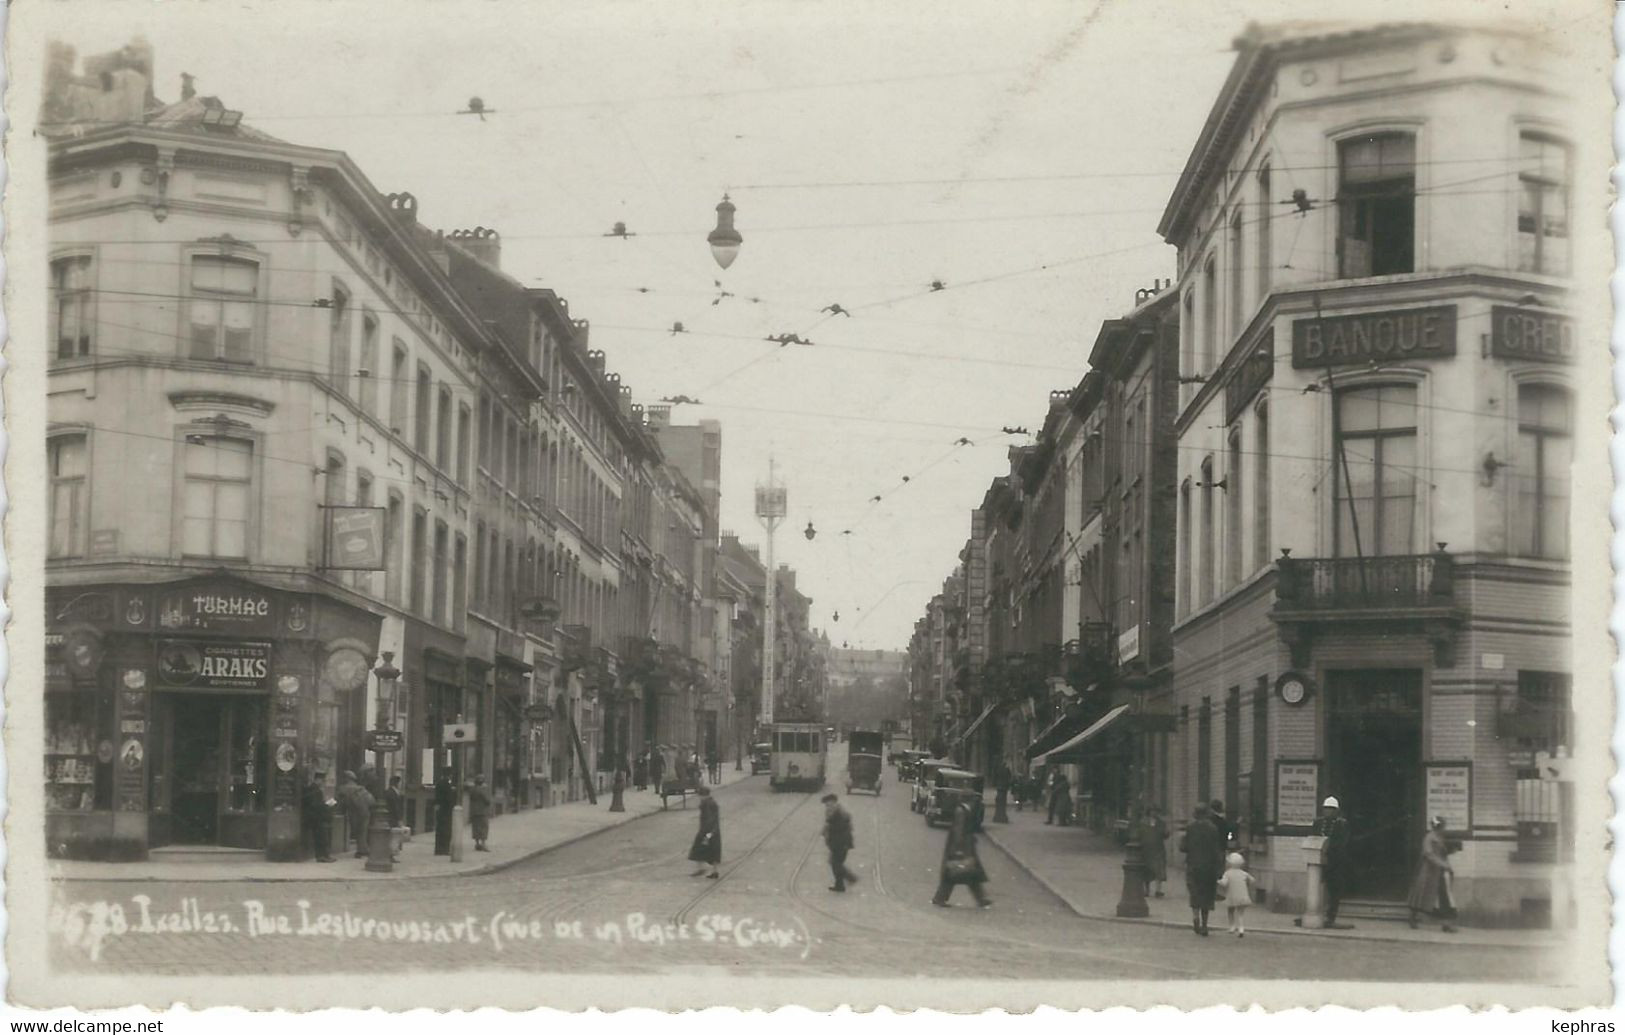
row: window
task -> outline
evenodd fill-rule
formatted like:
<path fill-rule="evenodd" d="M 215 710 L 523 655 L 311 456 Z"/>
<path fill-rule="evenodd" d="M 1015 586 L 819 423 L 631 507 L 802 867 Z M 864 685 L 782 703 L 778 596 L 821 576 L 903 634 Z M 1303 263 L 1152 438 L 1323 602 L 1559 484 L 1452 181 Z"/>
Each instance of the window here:
<path fill-rule="evenodd" d="M 348 394 L 351 365 L 351 318 L 350 295 L 337 285 L 334 285 L 330 311 L 330 378 L 335 389 L 342 395 Z"/>
<path fill-rule="evenodd" d="M 1218 342 L 1219 331 L 1218 320 L 1218 296 L 1216 258 L 1210 255 L 1205 264 L 1202 287 L 1202 352 L 1200 373 L 1205 375 L 1211 372 L 1216 364 L 1219 349 Z"/>
<path fill-rule="evenodd" d="M 1231 430 L 1228 440 L 1228 460 L 1225 478 L 1226 526 L 1227 549 L 1226 553 L 1229 584 L 1238 584 L 1246 574 L 1244 523 L 1244 484 L 1242 476 L 1242 432 L 1239 426 Z"/>
<path fill-rule="evenodd" d="M 1245 295 L 1247 271 L 1245 265 L 1244 235 L 1242 211 L 1239 204 L 1230 221 L 1230 321 L 1232 338 L 1239 335 L 1245 323 Z"/>
<path fill-rule="evenodd" d="M 481 436 L 478 448 L 479 464 L 489 471 L 492 467 L 490 458 L 492 437 L 490 432 L 492 415 L 492 405 L 490 396 L 482 392 L 479 399 L 479 427 Z"/>
<path fill-rule="evenodd" d="M 403 498 L 397 493 L 391 492 L 388 497 L 386 520 L 386 594 L 389 600 L 397 604 L 401 602 L 403 589 L 404 546 L 403 509 Z"/>
<path fill-rule="evenodd" d="M 448 626 L 447 618 L 449 563 L 448 551 L 449 531 L 445 522 L 436 520 L 434 531 L 432 569 L 432 615 L 435 622 L 442 627 Z"/>
<path fill-rule="evenodd" d="M 1181 373 L 1182 377 L 1193 377 L 1198 373 L 1196 366 L 1196 350 L 1197 330 L 1195 318 L 1195 291 L 1188 291 L 1184 297 L 1184 314 L 1181 323 L 1182 349 Z M 1186 390 L 1187 385 L 1181 385 L 1182 390 Z"/>
<path fill-rule="evenodd" d="M 1332 477 L 1336 515 L 1334 536 L 1337 556 L 1386 556 L 1412 553 L 1415 542 L 1417 446 L 1416 425 L 1416 387 L 1409 385 L 1380 385 L 1339 391 L 1337 402 L 1338 441 L 1334 452 Z"/>
<path fill-rule="evenodd" d="M 468 485 L 470 476 L 469 463 L 470 457 L 471 411 L 467 404 L 459 404 L 457 421 L 456 470 L 456 478 L 460 484 Z"/>
<path fill-rule="evenodd" d="M 1224 708 L 1224 798 L 1229 818 L 1241 815 L 1240 787 L 1241 721 L 1240 686 L 1227 689 Z"/>
<path fill-rule="evenodd" d="M 467 581 L 467 540 L 460 532 L 455 538 L 454 562 L 452 588 L 452 598 L 450 603 L 452 626 L 455 630 L 463 630 L 467 605 L 466 597 Z"/>
<path fill-rule="evenodd" d="M 1214 495 L 1213 463 L 1211 457 L 1202 461 L 1200 482 L 1201 498 L 1201 533 L 1198 547 L 1199 581 L 1197 605 L 1205 605 L 1213 598 L 1215 587 L 1215 570 L 1216 550 L 1215 533 L 1216 519 Z"/>
<path fill-rule="evenodd" d="M 1211 698 L 1203 696 L 1198 715 L 1197 788 L 1197 802 L 1209 802 L 1212 798 L 1211 779 L 1212 757 L 1212 709 Z"/>
<path fill-rule="evenodd" d="M 391 369 L 389 422 L 391 430 L 394 434 L 404 436 L 408 425 L 409 355 L 406 346 L 398 339 L 394 339 L 393 358 Z"/>
<path fill-rule="evenodd" d="M 1339 191 L 1337 199 L 1340 216 L 1339 254 L 1341 277 L 1363 277 L 1412 272 L 1414 268 L 1415 196 L 1415 137 L 1405 132 L 1359 136 L 1339 143 Z"/>
<path fill-rule="evenodd" d="M 1517 223 L 1518 239 L 1518 270 L 1560 275 L 1569 273 L 1569 150 L 1565 145 L 1551 138 L 1531 133 L 1520 135 L 1519 207 Z"/>
<path fill-rule="evenodd" d="M 432 400 L 432 377 L 428 367 L 420 363 L 417 372 L 416 408 L 414 434 L 414 446 L 417 451 L 425 456 L 429 456 Z"/>
<path fill-rule="evenodd" d="M 88 256 L 72 256 L 51 261 L 53 300 L 52 316 L 57 359 L 68 359 L 91 354 L 93 320 L 92 315 L 92 258 Z"/>
<path fill-rule="evenodd" d="M 1251 713 L 1251 760 L 1248 811 L 1251 827 L 1256 837 L 1262 833 L 1268 820 L 1268 790 L 1266 783 L 1270 767 L 1268 720 L 1270 689 L 1268 676 L 1259 676 L 1254 687 Z"/>
<path fill-rule="evenodd" d="M 84 554 L 88 519 L 88 498 L 87 487 L 88 461 L 87 438 L 83 434 L 57 436 L 50 439 L 48 445 L 49 476 L 51 481 L 49 557 L 79 556 Z"/>
<path fill-rule="evenodd" d="M 1267 405 L 1261 405 L 1256 409 L 1255 432 L 1255 452 L 1253 485 L 1254 557 L 1255 567 L 1262 567 L 1270 562 L 1270 449 Z"/>
<path fill-rule="evenodd" d="M 358 401 L 362 411 L 371 416 L 377 417 L 377 381 L 380 376 L 378 364 L 378 342 L 379 326 L 376 317 L 367 313 L 362 319 L 362 335 L 360 365 L 358 372 Z"/>
<path fill-rule="evenodd" d="M 1273 281 L 1272 258 L 1272 214 L 1274 203 L 1271 194 L 1271 168 L 1267 164 L 1260 169 L 1257 177 L 1258 193 L 1257 237 L 1256 250 L 1258 297 L 1260 302 L 1270 293 Z"/>
<path fill-rule="evenodd" d="M 411 549 L 410 609 L 421 616 L 424 612 L 426 600 L 427 550 L 427 515 L 422 509 L 415 509 L 413 515 Z"/>
<path fill-rule="evenodd" d="M 476 529 L 473 598 L 470 605 L 474 610 L 485 611 L 487 586 L 486 579 L 486 532 L 483 523 L 478 523 Z"/>
<path fill-rule="evenodd" d="M 442 471 L 450 471 L 452 462 L 452 394 L 449 386 L 442 384 L 438 394 L 438 405 L 436 413 L 436 449 L 435 462 Z"/>
<path fill-rule="evenodd" d="M 1569 488 L 1573 441 L 1573 417 L 1569 391 L 1557 386 L 1538 384 L 1520 385 L 1518 396 L 1518 448 L 1513 467 L 1517 482 L 1516 553 L 1527 557 L 1568 558 Z"/>
<path fill-rule="evenodd" d="M 194 256 L 192 260 L 189 305 L 189 357 L 194 359 L 250 362 L 259 270 L 257 263 L 221 256 Z"/>
<path fill-rule="evenodd" d="M 254 444 L 248 440 L 189 433 L 184 444 L 182 528 L 182 554 L 190 557 L 247 558 Z"/>

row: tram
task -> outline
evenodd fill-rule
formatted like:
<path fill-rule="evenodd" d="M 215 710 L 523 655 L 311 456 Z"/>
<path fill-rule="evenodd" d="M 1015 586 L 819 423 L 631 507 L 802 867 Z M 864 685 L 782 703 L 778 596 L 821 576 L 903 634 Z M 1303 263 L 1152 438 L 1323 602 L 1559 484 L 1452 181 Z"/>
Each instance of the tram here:
<path fill-rule="evenodd" d="M 823 725 L 815 722 L 779 722 L 766 727 L 771 745 L 770 784 L 773 790 L 790 789 L 817 789 L 825 785 L 827 744 Z"/>

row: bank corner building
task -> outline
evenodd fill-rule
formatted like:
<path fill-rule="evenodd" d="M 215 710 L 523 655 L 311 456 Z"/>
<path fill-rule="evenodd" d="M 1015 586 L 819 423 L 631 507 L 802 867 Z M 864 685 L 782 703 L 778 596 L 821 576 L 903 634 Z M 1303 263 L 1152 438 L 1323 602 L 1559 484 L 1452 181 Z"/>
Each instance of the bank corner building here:
<path fill-rule="evenodd" d="M 1564 120 L 1568 109 L 1534 37 L 1416 23 L 1307 35 L 1250 29 L 1158 228 L 1179 251 L 1180 373 L 1174 700 L 1178 723 L 1161 758 L 1168 807 L 1183 820 L 1198 801 L 1224 800 L 1273 909 L 1301 910 L 1308 878 L 1301 846 L 1328 795 L 1339 798 L 1354 839 L 1350 916 L 1403 902 L 1429 817 L 1442 816 L 1453 843 L 1457 907 L 1474 923 L 1538 926 L 1572 919 L 1571 701 L 1569 515 L 1576 319 L 1570 314 L 1570 201 L 1578 142 Z"/>

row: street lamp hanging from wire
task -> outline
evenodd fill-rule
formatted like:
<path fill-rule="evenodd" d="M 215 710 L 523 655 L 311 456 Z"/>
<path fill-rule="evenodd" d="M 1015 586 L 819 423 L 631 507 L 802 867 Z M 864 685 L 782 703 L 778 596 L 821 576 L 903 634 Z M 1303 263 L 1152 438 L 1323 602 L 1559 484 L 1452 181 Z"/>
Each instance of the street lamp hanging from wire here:
<path fill-rule="evenodd" d="M 717 218 L 717 227 L 707 236 L 714 259 L 721 268 L 725 270 L 729 268 L 737 256 L 743 238 L 734 227 L 733 222 L 735 208 L 726 193 L 721 202 L 716 206 Z"/>

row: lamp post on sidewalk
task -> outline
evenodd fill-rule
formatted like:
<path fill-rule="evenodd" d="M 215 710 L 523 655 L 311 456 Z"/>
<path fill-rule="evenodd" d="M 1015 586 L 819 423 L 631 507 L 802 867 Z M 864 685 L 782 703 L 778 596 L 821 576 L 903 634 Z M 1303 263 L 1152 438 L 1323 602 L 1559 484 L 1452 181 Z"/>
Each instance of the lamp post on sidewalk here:
<path fill-rule="evenodd" d="M 374 671 L 378 684 L 376 726 L 367 736 L 374 753 L 375 768 L 379 781 L 379 793 L 374 796 L 369 818 L 367 833 L 368 854 L 365 870 L 372 872 L 393 872 L 393 850 L 391 826 L 388 807 L 383 790 L 388 784 L 384 762 L 386 753 L 398 750 L 401 734 L 392 729 L 392 713 L 397 686 L 401 673 L 392 663 L 394 652 L 381 652 L 382 661 Z"/>

